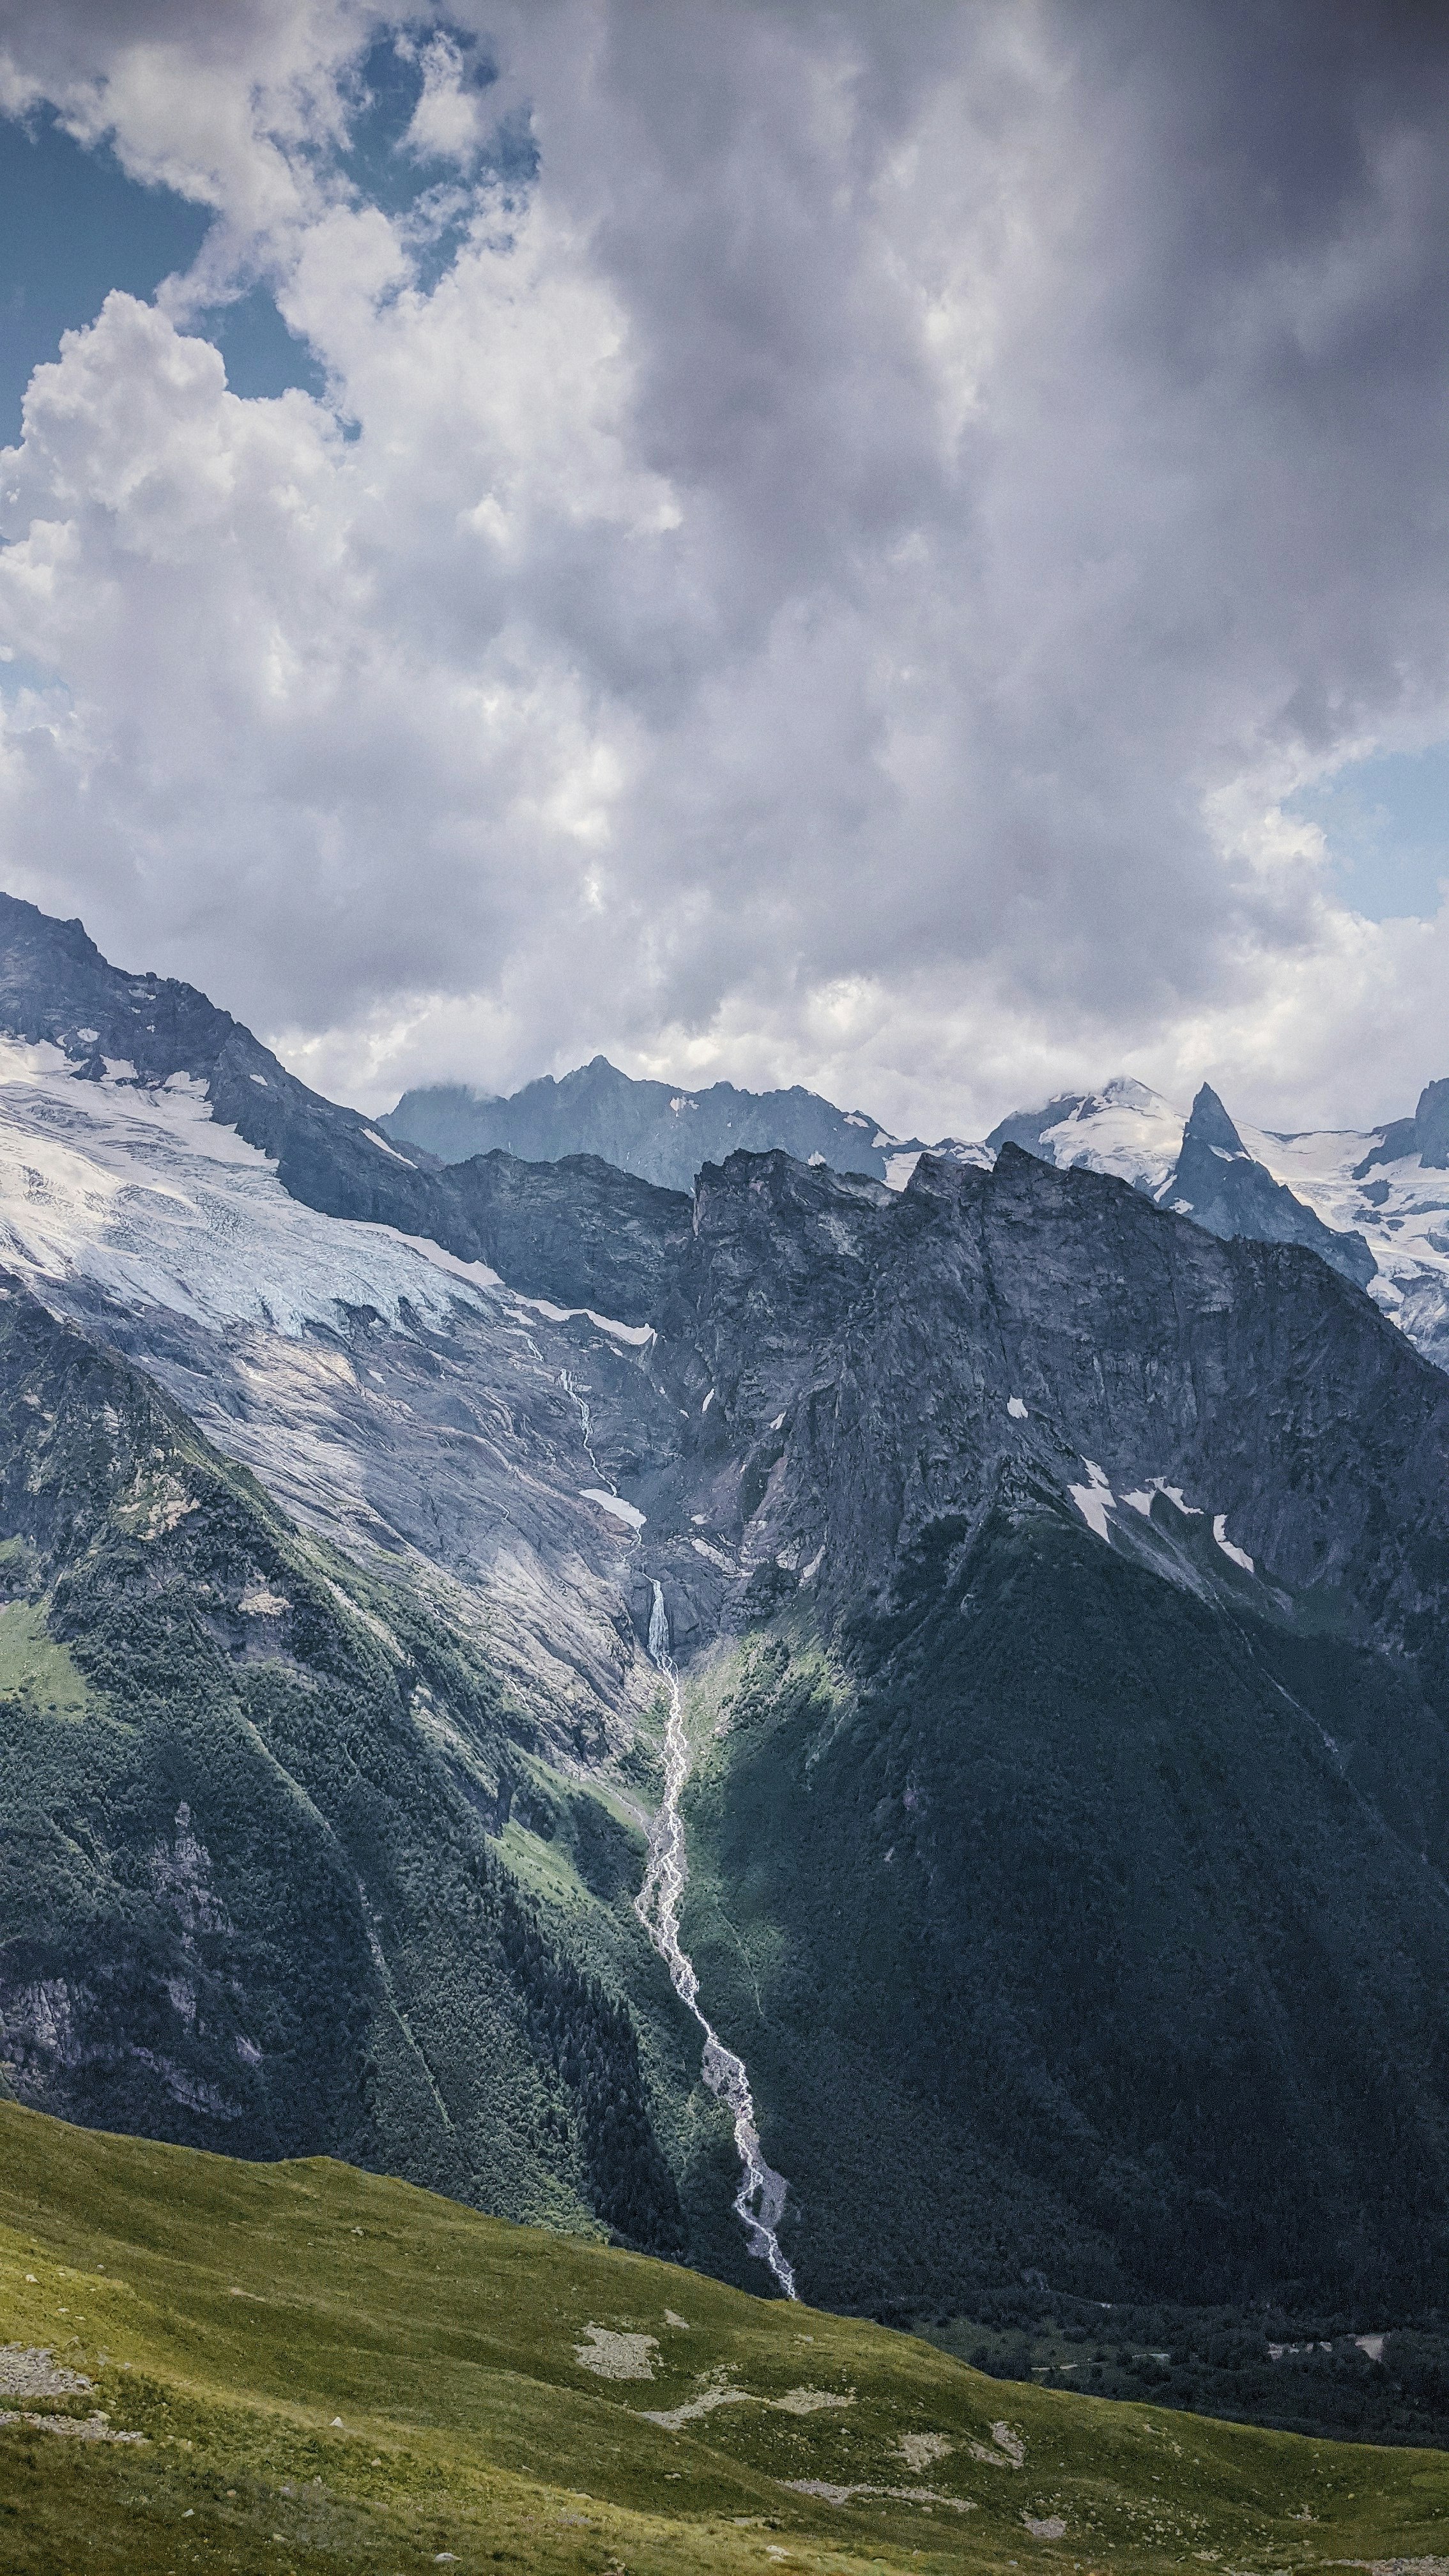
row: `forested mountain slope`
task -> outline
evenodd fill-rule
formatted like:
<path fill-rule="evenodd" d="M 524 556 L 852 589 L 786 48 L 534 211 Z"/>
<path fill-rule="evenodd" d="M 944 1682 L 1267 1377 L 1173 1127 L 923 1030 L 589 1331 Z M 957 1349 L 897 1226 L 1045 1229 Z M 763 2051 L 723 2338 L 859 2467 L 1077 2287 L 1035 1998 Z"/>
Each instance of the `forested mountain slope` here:
<path fill-rule="evenodd" d="M 117 1357 L 51 1316 L 16 1283 L 0 1302 L 0 1491 L 7 1600 L 0 1614 L 4 1811 L 0 2001 L 6 2073 L 22 2096 L 68 2116 L 262 2156 L 332 2150 L 511 2212 L 577 2225 L 594 2213 L 644 2243 L 683 2245 L 679 2198 L 650 2127 L 633 2025 L 592 1976 L 550 1944 L 484 1830 L 490 1791 L 496 1824 L 515 1755 L 504 1698 L 486 1664 L 400 1584 L 363 1580 L 345 1559 L 299 1538 L 246 1473 L 216 1456 L 159 1390 Z"/>

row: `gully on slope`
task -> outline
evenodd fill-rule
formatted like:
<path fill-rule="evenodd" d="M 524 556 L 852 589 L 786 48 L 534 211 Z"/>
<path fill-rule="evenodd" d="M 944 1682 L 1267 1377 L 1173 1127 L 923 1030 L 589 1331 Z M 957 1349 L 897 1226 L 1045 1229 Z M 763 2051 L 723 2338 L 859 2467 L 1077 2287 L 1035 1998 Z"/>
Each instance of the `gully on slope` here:
<path fill-rule="evenodd" d="M 670 1697 L 665 1740 L 665 1781 L 663 1798 L 650 1830 L 646 1871 L 634 1908 L 639 1921 L 668 1967 L 673 1984 L 704 2032 L 703 2071 L 706 2083 L 731 2112 L 743 2179 L 733 2205 L 747 2231 L 751 2254 L 767 2263 L 787 2297 L 796 2297 L 793 2271 L 778 2242 L 777 2229 L 784 2212 L 787 2184 L 763 2159 L 748 2076 L 743 2061 L 724 2046 L 698 2004 L 698 1976 L 678 1940 L 679 1912 L 687 1876 L 684 1829 L 678 1805 L 691 1767 L 679 1679 L 670 1650 L 669 1624 L 660 1583 L 655 1580 L 647 1650 L 665 1680 Z"/>

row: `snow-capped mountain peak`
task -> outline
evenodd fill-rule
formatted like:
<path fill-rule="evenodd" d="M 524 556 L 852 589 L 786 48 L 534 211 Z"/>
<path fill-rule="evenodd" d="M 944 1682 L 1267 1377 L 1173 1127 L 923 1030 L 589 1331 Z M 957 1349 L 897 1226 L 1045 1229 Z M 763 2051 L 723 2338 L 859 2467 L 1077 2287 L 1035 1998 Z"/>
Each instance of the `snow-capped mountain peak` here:
<path fill-rule="evenodd" d="M 1186 1115 L 1144 1084 L 1130 1077 L 1118 1077 L 1094 1092 L 1056 1096 L 1039 1110 L 1017 1112 L 1000 1122 L 985 1141 L 992 1154 L 1009 1140 L 1063 1168 L 1084 1167 L 1113 1175 L 1155 1196 L 1174 1167 L 1182 1146 Z"/>

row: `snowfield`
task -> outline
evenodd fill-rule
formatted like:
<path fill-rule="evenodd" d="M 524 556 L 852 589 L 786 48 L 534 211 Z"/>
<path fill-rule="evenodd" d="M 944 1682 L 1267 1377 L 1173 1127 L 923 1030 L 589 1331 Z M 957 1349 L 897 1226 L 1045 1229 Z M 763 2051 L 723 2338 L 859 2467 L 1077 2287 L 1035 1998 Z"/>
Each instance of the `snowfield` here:
<path fill-rule="evenodd" d="M 370 1307 L 396 1327 L 408 1310 L 440 1324 L 457 1304 L 479 1309 L 499 1286 L 493 1273 L 391 1229 L 316 1214 L 287 1194 L 266 1157 L 212 1117 L 203 1086 L 187 1074 L 174 1074 L 162 1090 L 139 1085 L 130 1066 L 114 1065 L 100 1082 L 81 1079 L 58 1047 L 0 1040 L 0 1258 L 36 1282 L 81 1277 L 125 1306 L 158 1306 L 212 1328 L 251 1322 L 295 1339 L 313 1324 L 336 1325 L 340 1310 Z"/>
<path fill-rule="evenodd" d="M 1181 1152 L 1186 1117 L 1142 1083 L 1123 1077 L 1083 1101 L 1072 1114 L 1042 1134 L 1042 1149 L 1062 1170 L 1080 1166 L 1122 1178 L 1155 1196 L 1168 1178 Z"/>
<path fill-rule="evenodd" d="M 184 1073 L 157 1090 L 117 1063 L 100 1083 L 82 1078 L 57 1047 L 0 1040 L 0 1256 L 51 1305 L 114 1340 L 169 1391 L 220 1449 L 250 1468 L 295 1519 L 360 1559 L 375 1551 L 446 1595 L 450 1614 L 479 1632 L 548 1737 L 616 1740 L 652 1691 L 647 1660 L 620 1647 L 629 1614 L 620 1574 L 620 1536 L 643 1529 L 644 1510 L 610 1490 L 589 1427 L 648 1405 L 647 1330 L 517 1297 L 490 1270 L 390 1228 L 317 1214 L 285 1192 L 269 1159 L 213 1118 L 202 1086 Z"/>

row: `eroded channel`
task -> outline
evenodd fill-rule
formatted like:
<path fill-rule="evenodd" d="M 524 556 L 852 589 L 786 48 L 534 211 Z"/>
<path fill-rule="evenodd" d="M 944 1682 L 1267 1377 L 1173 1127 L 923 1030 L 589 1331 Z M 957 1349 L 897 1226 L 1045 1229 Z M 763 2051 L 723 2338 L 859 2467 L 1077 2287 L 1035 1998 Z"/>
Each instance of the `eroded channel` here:
<path fill-rule="evenodd" d="M 679 1912 L 687 1878 L 685 1837 L 679 1802 L 690 1771 L 690 1758 L 679 1678 L 670 1649 L 670 1632 L 661 1583 L 655 1580 L 647 1641 L 649 1655 L 664 1679 L 668 1691 L 663 1796 L 649 1832 L 647 1865 L 634 1911 L 668 1968 L 672 1983 L 704 2033 L 703 2068 L 705 2083 L 730 2112 L 743 2177 L 733 2205 L 745 2228 L 751 2254 L 766 2263 L 787 2297 L 796 2298 L 793 2270 L 779 2244 L 777 2231 L 786 2205 L 787 2183 L 763 2158 L 747 2071 L 742 2060 L 723 2044 L 699 2005 L 697 1975 L 679 1940 Z"/>

